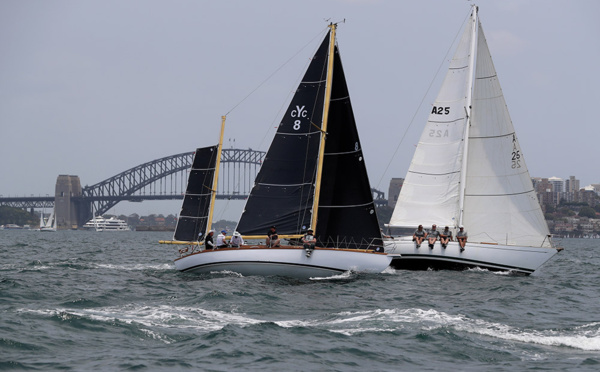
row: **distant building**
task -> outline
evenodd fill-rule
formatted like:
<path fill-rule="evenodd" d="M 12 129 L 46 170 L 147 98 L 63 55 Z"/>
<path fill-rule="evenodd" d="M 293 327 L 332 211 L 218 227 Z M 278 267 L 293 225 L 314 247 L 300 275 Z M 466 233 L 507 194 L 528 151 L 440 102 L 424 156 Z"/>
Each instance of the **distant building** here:
<path fill-rule="evenodd" d="M 580 187 L 580 181 L 575 178 L 575 176 L 570 176 L 569 179 L 565 180 L 565 192 L 570 193 L 574 192 L 579 191 Z"/>
<path fill-rule="evenodd" d="M 552 191 L 558 193 L 563 192 L 564 185 L 564 181 L 562 178 L 554 177 L 549 177 L 548 180 L 552 186 Z"/>
<path fill-rule="evenodd" d="M 587 191 L 592 191 L 596 193 L 596 194 L 600 196 L 600 184 L 593 184 L 586 186 L 584 189 Z"/>
<path fill-rule="evenodd" d="M 392 178 L 390 182 L 388 193 L 388 207 L 394 208 L 398 199 L 404 180 L 404 178 Z"/>

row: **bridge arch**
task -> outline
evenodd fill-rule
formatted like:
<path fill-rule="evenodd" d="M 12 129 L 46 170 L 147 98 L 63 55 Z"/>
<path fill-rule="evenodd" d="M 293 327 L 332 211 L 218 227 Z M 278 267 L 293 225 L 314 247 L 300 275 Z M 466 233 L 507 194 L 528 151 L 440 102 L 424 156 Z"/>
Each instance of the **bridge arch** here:
<path fill-rule="evenodd" d="M 193 160 L 194 152 L 187 152 L 165 157 L 141 164 L 93 185 L 82 188 L 82 197 L 79 204 L 78 221 L 80 225 L 91 219 L 93 214 L 100 215 L 105 213 L 121 201 L 163 200 L 174 199 L 181 199 L 187 185 L 187 176 Z M 249 193 L 266 152 L 249 149 L 223 149 L 221 159 L 221 166 L 219 183 L 217 187 L 217 197 L 221 199 L 244 199 Z"/>

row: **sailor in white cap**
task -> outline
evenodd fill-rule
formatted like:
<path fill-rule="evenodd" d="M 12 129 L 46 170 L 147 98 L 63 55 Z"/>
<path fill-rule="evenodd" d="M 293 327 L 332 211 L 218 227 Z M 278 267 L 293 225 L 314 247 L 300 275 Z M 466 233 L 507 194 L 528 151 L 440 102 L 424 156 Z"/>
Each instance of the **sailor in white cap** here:
<path fill-rule="evenodd" d="M 242 245 L 244 245 L 244 241 L 243 238 L 239 232 L 235 231 L 233 234 L 233 235 L 230 242 L 232 247 L 239 247 Z"/>

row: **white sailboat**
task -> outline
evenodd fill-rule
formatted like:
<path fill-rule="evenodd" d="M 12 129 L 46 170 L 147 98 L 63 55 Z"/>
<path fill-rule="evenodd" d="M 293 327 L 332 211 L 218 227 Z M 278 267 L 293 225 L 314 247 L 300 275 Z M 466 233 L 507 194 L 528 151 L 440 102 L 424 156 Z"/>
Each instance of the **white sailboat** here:
<path fill-rule="evenodd" d="M 185 197 L 173 241 L 160 242 L 192 245 L 193 249 L 183 248 L 174 264 L 179 271 L 203 273 L 231 271 L 247 275 L 277 275 L 301 278 L 326 277 L 349 271 L 380 273 L 389 266 L 392 256 L 382 252 L 383 244 L 350 101 L 340 56 L 335 40 L 336 24 L 330 24 L 330 29 L 314 56 L 283 118 L 257 177 L 236 230 L 248 241 L 265 239 L 270 226 L 275 225 L 282 242 L 281 246 L 269 247 L 263 242 L 236 248 L 204 249 L 201 242 L 211 225 L 213 207 L 225 118 L 222 123 L 219 146 L 200 149 L 196 151 Z M 284 239 L 298 239 L 310 228 L 314 229 L 318 241 L 312 254 L 307 254 L 301 245 L 283 245 Z"/>
<path fill-rule="evenodd" d="M 46 232 L 56 232 L 57 230 L 57 220 L 55 217 L 54 209 L 48 218 L 49 219 L 44 219 L 44 215 L 43 211 L 40 215 L 40 227 L 39 231 Z"/>
<path fill-rule="evenodd" d="M 471 14 L 416 149 L 397 202 L 389 226 L 414 229 L 421 225 L 429 229 L 434 223 L 442 229 L 448 225 L 455 233 L 462 224 L 468 233 L 468 241 L 463 252 L 456 241 L 443 248 L 438 240 L 432 250 L 425 242 L 419 249 L 409 236 L 403 236 L 386 241 L 386 252 L 401 253 L 401 258 L 393 260 L 392 266 L 404 269 L 460 269 L 478 267 L 493 270 L 511 270 L 526 274 L 532 273 L 560 250 L 554 246 L 538 200 L 511 120 L 478 16 L 478 8 L 473 5 Z"/>

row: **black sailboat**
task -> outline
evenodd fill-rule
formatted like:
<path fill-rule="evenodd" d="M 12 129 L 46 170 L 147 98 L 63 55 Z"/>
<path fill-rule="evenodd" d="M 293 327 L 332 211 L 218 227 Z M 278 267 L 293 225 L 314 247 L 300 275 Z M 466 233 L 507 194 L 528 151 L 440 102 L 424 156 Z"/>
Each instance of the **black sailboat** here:
<path fill-rule="evenodd" d="M 309 228 L 314 229 L 318 241 L 312 255 L 306 255 L 303 248 L 296 245 L 283 245 L 271 248 L 263 244 L 196 252 L 177 258 L 174 263 L 179 270 L 204 273 L 227 270 L 249 275 L 280 275 L 298 277 L 328 276 L 351 270 L 373 272 L 381 272 L 388 267 L 392 256 L 374 251 L 383 245 L 362 151 L 339 53 L 335 40 L 336 24 L 330 24 L 330 29 L 314 56 L 281 122 L 258 175 L 236 230 L 247 239 L 264 239 L 270 226 L 276 225 L 280 238 L 300 238 Z M 180 237 L 188 238 L 200 231 L 203 218 L 190 213 L 180 226 L 191 226 Z M 193 199 L 188 201 L 192 207 L 181 210 L 203 210 L 203 202 Z M 197 178 L 206 177 L 206 173 L 198 172 Z M 195 185 L 193 190 L 203 195 Z"/>
<path fill-rule="evenodd" d="M 357 129 L 338 47 L 333 44 L 333 72 L 329 88 L 327 78 L 331 35 L 327 35 L 314 56 L 282 120 L 256 180 L 237 228 L 241 234 L 262 237 L 271 225 L 276 225 L 279 235 L 292 236 L 302 234 L 309 228 L 315 229 L 318 245 L 324 247 L 339 247 L 365 249 L 375 246 L 382 246 L 381 236 Z M 324 150 L 320 149 L 324 142 Z"/>

